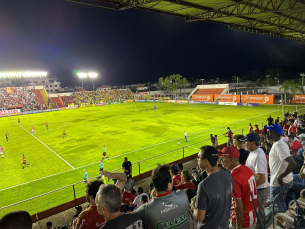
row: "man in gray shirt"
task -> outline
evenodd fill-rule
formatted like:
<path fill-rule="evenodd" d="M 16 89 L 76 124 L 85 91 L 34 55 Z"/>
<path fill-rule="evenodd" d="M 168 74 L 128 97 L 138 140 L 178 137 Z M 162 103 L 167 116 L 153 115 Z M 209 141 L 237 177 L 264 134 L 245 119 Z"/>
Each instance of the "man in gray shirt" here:
<path fill-rule="evenodd" d="M 189 229 L 188 218 L 189 204 L 187 194 L 182 190 L 172 191 L 173 187 L 173 183 L 172 178 L 170 171 L 170 167 L 167 165 L 159 165 L 153 170 L 152 175 L 152 180 L 157 194 L 150 203 L 143 205 L 136 210 L 145 220 L 150 229 L 163 229 L 167 228 L 184 229 Z"/>
<path fill-rule="evenodd" d="M 212 229 L 224 229 L 228 228 L 228 221 L 230 218 L 230 212 L 232 200 L 232 196 L 233 180 L 229 173 L 223 170 L 220 170 L 217 166 L 218 157 L 218 153 L 217 149 L 211 146 L 203 146 L 200 150 L 198 157 L 198 163 L 199 167 L 207 172 L 208 177 L 199 183 L 198 187 L 197 196 L 192 199 L 191 206 L 193 213 L 194 217 L 198 220 L 198 228 Z"/>

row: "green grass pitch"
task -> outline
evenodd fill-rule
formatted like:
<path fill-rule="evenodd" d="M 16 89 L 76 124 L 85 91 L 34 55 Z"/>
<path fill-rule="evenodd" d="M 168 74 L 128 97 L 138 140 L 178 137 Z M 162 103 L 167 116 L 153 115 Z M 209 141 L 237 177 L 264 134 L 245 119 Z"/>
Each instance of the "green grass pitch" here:
<path fill-rule="evenodd" d="M 191 144 L 208 139 L 210 133 L 220 135 L 226 132 L 226 127 L 230 126 L 235 134 L 241 134 L 241 131 L 234 131 L 243 127 L 247 127 L 250 122 L 254 124 L 265 120 L 270 113 L 274 117 L 282 114 L 277 106 L 244 107 L 209 105 L 201 105 L 158 103 L 127 103 L 121 104 L 80 109 L 59 111 L 20 116 L 22 126 L 18 125 L 16 116 L 0 118 L 0 143 L 4 149 L 4 159 L 0 158 L 1 173 L 0 194 L 0 208 L 83 180 L 83 169 L 87 170 L 89 177 L 97 176 L 99 167 L 98 162 L 102 157 L 102 149 L 105 144 L 110 159 L 104 161 L 105 170 L 113 170 L 121 167 L 125 155 L 133 163 Z M 32 214 L 66 202 L 74 198 L 73 189 L 69 187 L 55 193 L 7 208 L 0 210 L 0 217 L 8 212 L 16 210 L 27 210 Z M 170 153 L 139 164 L 142 173 L 155 167 L 157 163 L 166 163 L 182 158 L 182 149 Z M 196 153 L 201 146 L 211 142 L 210 141 L 185 148 L 185 156 Z M 85 185 L 82 183 L 75 186 L 76 196 L 79 197 L 85 195 Z M 22 154 L 24 154 L 27 160 L 31 165 L 22 170 Z M 140 171 L 137 163 L 133 167 L 133 175 L 137 175 Z M 189 141 L 186 145 L 184 138 L 184 128 L 188 133 Z M 62 139 L 62 128 L 66 129 L 67 137 Z M 31 125 L 34 125 L 36 134 L 31 135 Z M 219 137 L 219 143 L 226 142 L 227 138 Z M 9 134 L 9 143 L 5 139 L 6 130 Z M 49 131 L 45 127 L 46 120 L 49 124 Z M 157 110 L 152 109 L 157 105 Z"/>

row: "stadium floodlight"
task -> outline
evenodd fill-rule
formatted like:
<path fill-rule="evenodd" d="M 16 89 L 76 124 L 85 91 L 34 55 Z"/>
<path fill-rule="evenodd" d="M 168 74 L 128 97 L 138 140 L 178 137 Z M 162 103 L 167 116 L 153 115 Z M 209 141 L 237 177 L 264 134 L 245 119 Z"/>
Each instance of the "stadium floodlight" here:
<path fill-rule="evenodd" d="M 81 72 L 77 73 L 77 76 L 81 79 L 82 85 L 82 91 L 83 89 L 83 80 L 85 77 L 86 79 L 88 75 L 86 75 L 88 74 L 84 72 Z"/>
<path fill-rule="evenodd" d="M 89 74 L 88 72 L 88 77 L 92 79 L 93 89 L 94 92 L 94 79 L 97 78 L 98 74 L 94 72 L 90 72 Z"/>

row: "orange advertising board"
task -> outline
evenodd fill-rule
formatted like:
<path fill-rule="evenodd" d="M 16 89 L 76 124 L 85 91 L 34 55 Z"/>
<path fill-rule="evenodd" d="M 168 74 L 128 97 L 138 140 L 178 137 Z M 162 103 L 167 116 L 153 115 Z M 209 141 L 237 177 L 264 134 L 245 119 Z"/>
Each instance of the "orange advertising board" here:
<path fill-rule="evenodd" d="M 214 95 L 214 101 L 217 102 L 240 102 L 240 95 Z"/>
<path fill-rule="evenodd" d="M 268 104 L 273 104 L 274 98 L 274 96 L 272 95 L 241 95 L 241 103 L 251 103 Z"/>
<path fill-rule="evenodd" d="M 304 104 L 305 102 L 305 95 L 294 95 L 292 99 L 292 103 L 300 104 Z"/>
<path fill-rule="evenodd" d="M 195 101 L 213 101 L 213 95 L 192 95 L 192 100 Z"/>

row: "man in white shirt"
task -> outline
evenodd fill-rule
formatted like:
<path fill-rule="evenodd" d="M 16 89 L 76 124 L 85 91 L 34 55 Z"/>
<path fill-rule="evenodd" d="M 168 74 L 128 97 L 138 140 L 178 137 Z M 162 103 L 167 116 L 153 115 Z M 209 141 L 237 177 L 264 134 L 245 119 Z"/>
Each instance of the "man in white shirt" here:
<path fill-rule="evenodd" d="M 264 210 L 269 194 L 268 169 L 266 156 L 264 152 L 260 147 L 260 136 L 255 133 L 249 133 L 244 137 L 239 140 L 245 142 L 246 148 L 250 153 L 246 161 L 246 166 L 250 168 L 255 175 L 256 179 L 257 193 L 258 221 L 261 223 L 256 225 L 255 229 L 260 229 L 260 224 L 265 226 L 265 214 Z"/>
<path fill-rule="evenodd" d="M 292 187 L 293 183 L 293 177 L 291 173 L 297 164 L 296 163 L 291 156 L 288 145 L 281 139 L 283 132 L 282 128 L 278 125 L 274 124 L 269 127 L 264 126 L 269 130 L 267 134 L 268 140 L 274 142 L 270 151 L 269 156 L 269 164 L 271 177 L 270 178 L 270 193 L 271 201 L 273 202 L 276 195 L 280 193 L 287 193 L 290 188 Z M 285 203 L 286 199 L 286 195 L 281 195 L 276 199 L 277 209 L 275 207 L 275 213 L 282 213 L 286 211 L 286 205 Z"/>
<path fill-rule="evenodd" d="M 133 203 L 135 205 L 138 207 L 139 207 L 144 204 L 141 203 L 141 197 L 144 195 L 146 195 L 149 202 L 149 197 L 146 193 L 145 194 L 143 189 L 142 187 L 138 187 L 137 190 L 137 195 L 134 200 Z"/>

